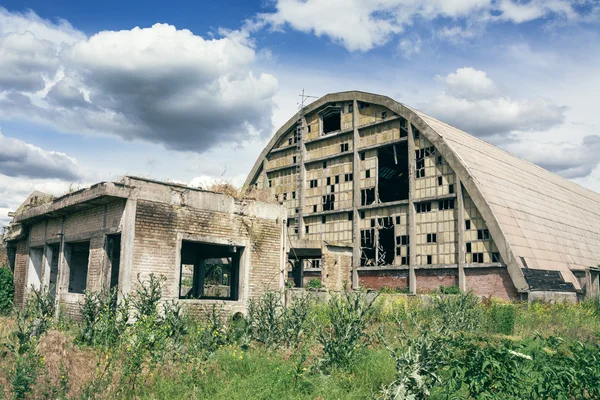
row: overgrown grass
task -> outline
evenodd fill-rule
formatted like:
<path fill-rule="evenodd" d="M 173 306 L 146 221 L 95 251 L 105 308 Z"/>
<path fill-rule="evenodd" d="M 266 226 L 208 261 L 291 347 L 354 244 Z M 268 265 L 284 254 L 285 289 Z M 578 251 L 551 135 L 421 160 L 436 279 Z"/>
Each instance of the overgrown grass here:
<path fill-rule="evenodd" d="M 177 303 L 160 301 L 163 280 L 151 275 L 148 280 L 138 282 L 134 294 L 118 303 L 115 294 L 87 293 L 81 308 L 83 320 L 75 325 L 63 320 L 55 324 L 48 316 L 47 293 L 34 291 L 28 306 L 9 317 L 0 317 L 0 340 L 5 349 L 0 357 L 0 398 L 5 398 L 100 399 L 127 398 L 165 399 L 414 399 L 483 398 L 521 399 L 598 399 L 600 391 L 600 301 L 588 301 L 578 304 L 508 303 L 495 299 L 480 299 L 470 294 L 439 295 L 430 297 L 381 294 L 378 298 L 359 291 L 333 295 L 330 301 L 318 303 L 304 296 L 284 307 L 282 294 L 271 292 L 251 302 L 248 316 L 237 320 L 223 320 L 218 305 L 204 318 L 191 319 Z"/>

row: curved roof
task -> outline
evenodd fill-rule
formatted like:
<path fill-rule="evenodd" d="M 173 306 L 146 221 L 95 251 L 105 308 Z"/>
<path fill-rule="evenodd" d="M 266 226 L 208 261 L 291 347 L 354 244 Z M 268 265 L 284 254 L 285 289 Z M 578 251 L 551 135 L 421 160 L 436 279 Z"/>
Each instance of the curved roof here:
<path fill-rule="evenodd" d="M 330 102 L 349 101 L 354 99 L 384 106 L 404 117 L 432 142 L 445 158 L 460 180 L 485 220 L 517 288 L 526 291 L 528 286 L 523 276 L 521 268 L 539 269 L 560 271 L 565 281 L 573 283 L 577 289 L 581 286 L 570 270 L 579 270 L 600 264 L 600 195 L 490 144 L 463 131 L 384 96 L 355 91 L 328 94 L 303 109 L 305 114 L 317 109 Z M 279 140 L 296 122 L 300 115 L 298 111 L 275 135 L 261 154 L 248 177 L 246 185 L 255 179 L 261 168 L 263 159 Z"/>

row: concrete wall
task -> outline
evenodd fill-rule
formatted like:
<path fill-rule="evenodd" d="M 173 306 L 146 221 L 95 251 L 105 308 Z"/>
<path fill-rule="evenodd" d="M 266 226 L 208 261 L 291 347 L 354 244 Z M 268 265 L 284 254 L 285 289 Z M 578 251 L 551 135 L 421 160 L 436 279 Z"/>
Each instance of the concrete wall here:
<path fill-rule="evenodd" d="M 345 287 L 349 289 L 351 285 L 352 253 L 352 247 L 339 246 L 324 244 L 322 251 L 322 279 L 323 287 L 329 290 L 340 291 Z"/>

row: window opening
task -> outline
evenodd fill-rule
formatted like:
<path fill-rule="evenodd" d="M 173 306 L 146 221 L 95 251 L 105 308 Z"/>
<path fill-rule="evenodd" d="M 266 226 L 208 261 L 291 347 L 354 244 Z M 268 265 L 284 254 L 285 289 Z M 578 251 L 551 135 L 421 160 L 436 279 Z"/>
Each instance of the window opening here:
<path fill-rule="evenodd" d="M 361 189 L 361 205 L 369 205 L 374 203 L 375 201 L 375 188 L 367 188 L 365 189 Z"/>
<path fill-rule="evenodd" d="M 243 247 L 183 241 L 181 251 L 180 288 L 179 298 L 184 299 L 205 299 L 238 300 L 238 294 L 240 262 L 240 258 L 243 251 Z"/>
<path fill-rule="evenodd" d="M 378 197 L 380 202 L 388 202 L 408 199 L 409 195 L 408 163 L 407 150 L 407 143 L 401 143 L 381 148 L 377 150 L 378 166 Z"/>
<path fill-rule="evenodd" d="M 322 115 L 323 127 L 323 134 L 327 134 L 333 132 L 341 130 L 341 109 L 331 110 L 327 112 Z"/>
<path fill-rule="evenodd" d="M 69 267 L 69 283 L 68 292 L 82 294 L 86 288 L 88 271 L 89 258 L 90 242 L 86 241 L 87 242 L 80 242 L 68 244 L 69 259 L 68 263 Z"/>

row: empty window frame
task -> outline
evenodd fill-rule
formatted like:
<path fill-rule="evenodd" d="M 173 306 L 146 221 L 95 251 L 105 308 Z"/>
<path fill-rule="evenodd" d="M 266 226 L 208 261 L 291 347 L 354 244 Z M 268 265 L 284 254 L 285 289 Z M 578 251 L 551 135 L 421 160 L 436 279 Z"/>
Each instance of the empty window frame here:
<path fill-rule="evenodd" d="M 472 244 L 470 243 L 466 243 L 466 251 L 467 253 L 471 253 L 472 251 Z"/>
<path fill-rule="evenodd" d="M 336 175 L 335 178 L 335 184 L 339 184 L 340 180 L 339 178 L 341 177 L 338 175 Z"/>
<path fill-rule="evenodd" d="M 311 179 L 309 183 L 310 187 L 310 188 L 314 188 L 318 187 L 318 180 L 316 179 L 312 180 Z"/>
<path fill-rule="evenodd" d="M 327 134 L 341 130 L 341 111 L 338 107 L 338 109 L 329 110 L 322 115 L 323 134 Z"/>
<path fill-rule="evenodd" d="M 353 173 L 348 173 L 344 175 L 345 182 L 348 182 L 353 180 Z"/>
<path fill-rule="evenodd" d="M 432 260 L 432 255 L 427 255 L 427 262 L 425 262 L 429 265 L 431 265 L 433 261 Z"/>
<path fill-rule="evenodd" d="M 469 220 L 465 220 L 465 228 L 466 230 L 470 230 L 471 228 L 471 221 Z"/>
<path fill-rule="evenodd" d="M 292 145 L 293 143 L 293 139 L 291 136 L 288 140 L 288 145 Z"/>
<path fill-rule="evenodd" d="M 353 212 L 348 212 L 348 221 L 352 221 L 353 219 Z"/>
<path fill-rule="evenodd" d="M 384 120 L 387 118 L 387 111 L 383 111 L 381 114 L 381 119 Z"/>
<path fill-rule="evenodd" d="M 442 176 L 438 176 L 438 186 L 442 186 L 443 184 L 443 178 Z"/>
<path fill-rule="evenodd" d="M 453 184 L 449 184 L 448 186 L 448 190 L 449 194 L 454 194 L 454 186 Z"/>
<path fill-rule="evenodd" d="M 240 261 L 243 247 L 183 241 L 181 251 L 180 288 L 179 299 L 205 299 L 238 300 Z"/>
<path fill-rule="evenodd" d="M 365 172 L 365 178 L 370 178 L 371 175 L 370 174 L 371 170 L 370 172 L 370 169 L 367 169 Z"/>
<path fill-rule="evenodd" d="M 367 188 L 365 189 L 361 189 L 361 205 L 369 205 L 374 203 L 375 201 L 375 188 Z"/>
<path fill-rule="evenodd" d="M 419 130 L 414 127 L 414 125 L 411 125 L 413 132 L 413 136 L 415 140 L 418 140 L 420 138 L 420 134 Z"/>
<path fill-rule="evenodd" d="M 42 278 L 43 246 L 38 248 L 30 248 L 29 253 L 29 263 L 27 275 L 27 289 L 33 288 L 38 290 L 41 288 Z"/>
<path fill-rule="evenodd" d="M 494 262 L 500 262 L 500 254 L 497 252 L 492 252 L 491 257 L 491 261 Z"/>
<path fill-rule="evenodd" d="M 321 217 L 321 222 L 322 224 L 326 224 L 326 217 L 327 216 L 323 215 Z"/>
<path fill-rule="evenodd" d="M 374 233 L 374 229 L 368 229 L 364 230 L 361 230 L 361 266 L 371 266 L 375 265 L 375 256 Z"/>
<path fill-rule="evenodd" d="M 426 241 L 427 239 L 427 243 L 436 243 L 437 241 L 437 234 L 435 233 L 429 233 L 431 234 L 427 234 Z"/>
<path fill-rule="evenodd" d="M 378 186 L 378 198 L 382 203 L 408 199 L 409 195 L 409 184 L 408 173 L 409 169 L 406 143 L 398 143 L 393 145 L 384 147 L 377 149 L 377 172 L 379 185 Z"/>
<path fill-rule="evenodd" d="M 455 205 L 455 203 L 454 199 L 444 199 L 446 200 L 442 200 L 438 201 L 438 210 L 443 210 L 454 209 Z"/>
<path fill-rule="evenodd" d="M 397 236 L 396 239 L 396 244 L 400 246 L 403 245 L 408 245 L 409 243 L 408 235 L 403 235 L 401 236 Z"/>
<path fill-rule="evenodd" d="M 483 263 L 484 261 L 484 257 L 483 253 L 472 253 L 472 262 L 475 263 Z"/>
<path fill-rule="evenodd" d="M 318 208 L 318 206 L 317 205 L 313 205 L 313 212 L 316 213 Z"/>
<path fill-rule="evenodd" d="M 358 106 L 360 110 L 361 109 L 368 108 L 370 105 L 370 103 L 360 102 L 358 102 Z"/>
<path fill-rule="evenodd" d="M 477 232 L 478 236 L 478 240 L 490 240 L 490 234 L 488 229 L 478 229 Z"/>
<path fill-rule="evenodd" d="M 335 194 L 327 194 L 329 195 L 323 196 L 323 211 L 332 211 L 336 208 L 334 208 L 335 200 Z"/>
<path fill-rule="evenodd" d="M 67 254 L 68 254 L 69 278 L 68 293 L 77 293 L 82 294 L 86 288 L 87 282 L 88 268 L 89 260 L 90 244 L 89 240 L 84 242 L 70 243 L 66 245 Z"/>
<path fill-rule="evenodd" d="M 400 117 L 400 122 L 399 120 L 400 128 L 400 137 L 403 138 L 408 136 L 407 120 L 402 117 Z"/>
<path fill-rule="evenodd" d="M 353 103 L 349 103 L 351 104 L 348 104 L 347 112 L 350 113 L 354 112 L 353 111 Z"/>
<path fill-rule="evenodd" d="M 347 143 L 341 143 L 340 146 L 340 152 L 345 152 L 349 151 L 349 144 Z"/>
<path fill-rule="evenodd" d="M 420 213 L 429 212 L 431 211 L 431 202 L 427 202 L 423 203 L 416 203 L 415 205 L 416 213 Z"/>

